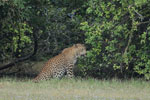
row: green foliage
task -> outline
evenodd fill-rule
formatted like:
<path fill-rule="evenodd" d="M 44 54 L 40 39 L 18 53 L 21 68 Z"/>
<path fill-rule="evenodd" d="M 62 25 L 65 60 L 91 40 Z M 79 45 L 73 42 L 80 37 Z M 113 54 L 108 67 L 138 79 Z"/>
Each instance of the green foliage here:
<path fill-rule="evenodd" d="M 150 25 L 148 28 L 147 26 L 146 32 L 144 32 L 139 36 L 140 40 L 139 42 L 141 42 L 139 44 L 141 48 L 138 49 L 136 53 L 137 61 L 135 62 L 135 66 L 134 70 L 141 75 L 144 75 L 146 79 L 150 79 L 150 57 L 149 52 L 150 54 L 150 48 L 149 50 L 150 46 L 150 43 L 149 45 L 150 39 L 149 40 L 150 34 Z"/>
<path fill-rule="evenodd" d="M 0 6 L 1 10 L 0 15 L 0 24 L 1 22 L 0 28 L 1 32 L 0 30 L 0 45 L 1 51 L 0 49 L 1 54 L 0 55 L 1 59 L 0 60 L 3 61 L 13 59 L 17 57 L 22 57 L 20 56 L 25 55 L 24 52 L 24 48 L 28 45 L 32 43 L 31 36 L 32 38 L 32 28 L 26 21 L 28 18 L 28 13 L 27 9 L 29 8 L 28 5 L 25 9 L 25 1 L 21 0 L 14 0 L 12 1 L 1 1 L 0 4 L 1 4 Z"/>
<path fill-rule="evenodd" d="M 95 69 L 99 72 L 96 73 L 98 77 L 109 74 L 106 70 L 102 72 L 100 71 L 104 69 L 110 69 L 107 71 L 111 71 L 116 75 L 120 75 L 119 73 L 130 75 L 137 73 L 141 75 L 144 75 L 146 79 L 150 79 L 150 64 L 149 66 L 150 55 L 148 54 L 150 51 L 148 48 L 150 48 L 149 41 L 149 32 L 148 28 L 150 25 L 150 24 L 142 24 L 147 28 L 143 29 L 141 24 L 143 20 L 143 16 L 147 16 L 147 13 L 142 13 L 142 16 L 140 13 L 144 10 L 139 8 L 145 7 L 144 11 L 145 10 L 147 10 L 150 5 L 149 5 L 147 0 L 143 1 L 140 0 L 136 1 L 129 0 L 128 2 L 124 0 L 120 1 L 116 0 L 111 1 L 99 0 L 90 0 L 85 4 L 86 8 L 86 16 L 89 16 L 85 21 L 81 22 L 81 30 L 85 31 L 86 40 L 86 44 L 90 45 L 90 49 L 87 55 L 86 62 L 79 66 L 81 66 L 86 67 L 86 71 L 83 72 L 93 72 L 93 74 L 96 72 Z"/>
<path fill-rule="evenodd" d="M 50 0 L 37 1 L 31 0 L 2 0 L 4 1 L 0 1 L 0 24 L 1 22 L 0 29 L 0 35 L 1 33 L 0 40 L 0 45 L 1 43 L 0 50 L 0 60 L 1 62 L 5 61 L 9 61 L 16 58 L 27 55 L 31 53 L 33 49 L 34 39 L 35 35 L 37 37 L 38 47 L 37 59 L 40 59 L 41 56 L 45 58 L 48 57 L 53 56 L 59 53 L 62 49 L 76 43 L 85 41 L 80 39 L 83 35 L 84 34 L 79 34 L 80 31 L 78 26 L 80 25 L 81 16 L 76 16 L 75 13 L 80 6 L 83 2 L 78 1 L 78 2 L 74 1 L 66 0 L 63 2 L 58 0 L 54 1 Z M 76 7 L 76 3 L 80 3 L 77 5 Z M 70 7 L 74 6 L 74 8 Z"/>
<path fill-rule="evenodd" d="M 92 76 L 100 78 L 105 77 L 121 76 L 122 77 L 143 76 L 147 79 L 150 79 L 150 38 L 150 24 L 149 20 L 150 16 L 150 4 L 148 0 L 110 0 L 112 1 L 104 0 L 87 0 L 89 1 L 81 0 L 27 0 L 1 0 L 0 5 L 0 62 L 11 61 L 18 58 L 29 54 L 33 51 L 35 42 L 39 43 L 38 44 L 37 53 L 33 60 L 40 60 L 41 58 L 46 59 L 56 55 L 61 52 L 62 49 L 76 43 L 85 43 L 87 47 L 87 57 L 84 59 L 80 59 L 78 64 L 80 72 L 77 74 L 85 76 Z"/>
<path fill-rule="evenodd" d="M 19 23 L 17 28 L 13 29 L 14 28 L 10 28 L 10 32 L 12 32 L 14 36 L 13 35 L 12 41 L 13 39 L 13 51 L 15 51 L 15 53 L 18 48 L 22 48 L 25 47 L 26 42 L 27 43 L 31 43 L 32 42 L 30 38 L 30 36 L 29 38 L 26 34 L 28 33 L 25 32 L 27 32 L 29 33 L 27 34 L 32 33 L 32 31 L 30 27 L 28 26 L 26 25 L 28 24 L 23 23 Z M 19 40 L 19 44 L 17 43 Z"/>

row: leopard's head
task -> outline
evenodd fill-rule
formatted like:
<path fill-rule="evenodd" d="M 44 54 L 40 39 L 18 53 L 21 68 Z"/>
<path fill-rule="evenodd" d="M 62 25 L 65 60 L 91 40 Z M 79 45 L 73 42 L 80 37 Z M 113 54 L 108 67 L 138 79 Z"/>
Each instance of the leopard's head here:
<path fill-rule="evenodd" d="M 75 52 L 74 52 L 76 57 L 85 56 L 86 54 L 86 48 L 84 44 L 81 44 L 77 43 L 79 44 L 75 44 L 74 43 L 73 48 Z"/>
<path fill-rule="evenodd" d="M 85 56 L 86 54 L 86 46 L 85 48 L 84 44 L 81 44 L 77 43 L 79 44 L 74 44 L 72 47 L 66 48 L 62 51 L 62 55 L 63 54 L 67 55 L 67 57 L 74 57 L 77 58 L 81 56 Z M 70 56 L 68 56 L 68 55 L 69 55 Z"/>

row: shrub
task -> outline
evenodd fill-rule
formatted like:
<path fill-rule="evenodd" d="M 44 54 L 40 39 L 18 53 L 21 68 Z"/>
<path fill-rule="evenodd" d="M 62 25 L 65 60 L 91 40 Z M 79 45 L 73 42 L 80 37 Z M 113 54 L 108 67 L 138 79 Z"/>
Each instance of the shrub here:
<path fill-rule="evenodd" d="M 117 0 L 108 1 L 104 0 L 89 0 L 84 6 L 85 9 L 86 7 L 86 15 L 84 16 L 84 20 L 81 24 L 81 31 L 82 29 L 85 33 L 86 39 L 86 44 L 90 46 L 90 49 L 87 54 L 86 62 L 78 65 L 83 69 L 84 69 L 84 74 L 88 74 L 94 76 L 92 75 L 99 77 L 105 75 L 105 76 L 109 74 L 109 76 L 119 75 L 121 74 L 124 76 L 129 76 L 138 74 L 143 75 L 144 75 L 146 79 L 150 79 L 150 43 L 149 45 L 150 39 L 150 29 L 149 31 L 150 26 L 148 17 L 150 17 L 150 12 L 148 9 L 150 5 L 147 0 L 142 1 L 140 0 L 133 1 L 133 0 L 126 1 L 124 0 L 121 1 Z"/>

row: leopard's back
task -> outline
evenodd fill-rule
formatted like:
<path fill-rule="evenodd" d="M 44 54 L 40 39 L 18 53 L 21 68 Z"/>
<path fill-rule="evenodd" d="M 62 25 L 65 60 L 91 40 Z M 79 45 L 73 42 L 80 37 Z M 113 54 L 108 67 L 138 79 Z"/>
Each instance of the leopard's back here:
<path fill-rule="evenodd" d="M 58 74 L 58 72 L 62 71 L 61 72 L 63 75 L 63 71 L 65 67 L 65 60 L 64 62 L 65 59 L 63 55 L 58 55 L 56 56 L 51 59 L 47 61 L 39 75 L 32 81 L 37 82 L 38 82 L 42 80 L 47 80 L 53 77 L 57 77 L 55 78 L 59 77 Z"/>

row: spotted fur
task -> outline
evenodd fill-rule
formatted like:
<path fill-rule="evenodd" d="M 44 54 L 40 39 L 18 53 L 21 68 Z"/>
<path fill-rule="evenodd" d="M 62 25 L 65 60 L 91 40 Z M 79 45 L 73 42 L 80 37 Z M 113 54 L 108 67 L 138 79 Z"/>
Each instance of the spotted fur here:
<path fill-rule="evenodd" d="M 38 76 L 34 79 L 33 80 L 34 82 L 38 82 L 42 80 L 47 80 L 51 78 L 60 78 L 66 73 L 68 77 L 72 77 L 74 76 L 73 73 L 73 69 L 78 57 L 79 57 L 86 54 L 86 49 L 84 45 L 82 44 L 76 44 L 72 46 L 73 47 L 66 48 L 58 55 L 52 58 L 47 62 Z"/>

